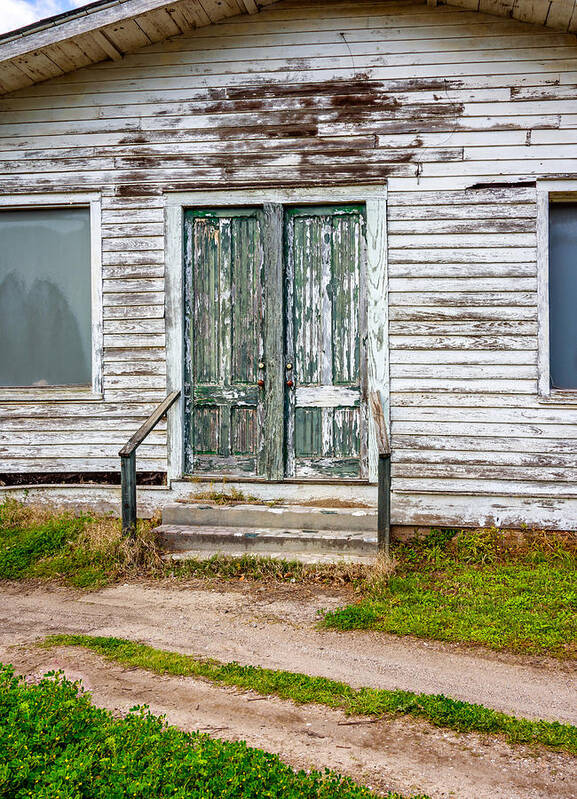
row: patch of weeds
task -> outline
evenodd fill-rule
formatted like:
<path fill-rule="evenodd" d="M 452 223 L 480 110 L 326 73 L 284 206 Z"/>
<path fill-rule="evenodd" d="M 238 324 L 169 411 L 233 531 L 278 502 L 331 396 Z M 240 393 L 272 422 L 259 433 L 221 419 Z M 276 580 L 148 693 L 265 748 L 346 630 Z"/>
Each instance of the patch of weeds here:
<path fill-rule="evenodd" d="M 117 719 L 107 710 L 95 707 L 79 684 L 70 682 L 60 673 L 49 672 L 37 685 L 28 684 L 9 667 L 0 665 L 0 795 L 12 799 L 58 797 L 65 799 L 109 799 L 113 797 L 196 799 L 342 799 L 368 799 L 375 796 L 371 791 L 331 771 L 294 771 L 276 756 L 247 746 L 245 742 L 226 742 L 198 733 L 186 733 L 168 726 L 163 718 L 152 715 L 145 706 L 133 708 L 125 717 Z M 398 793 L 388 793 L 388 799 L 403 799 Z"/>
<path fill-rule="evenodd" d="M 333 563 L 307 564 L 297 561 L 272 558 L 264 556 L 246 555 L 239 557 L 232 557 L 221 553 L 205 559 L 188 559 L 170 562 L 166 567 L 174 578 L 205 578 L 303 583 L 342 586 L 348 585 L 359 586 L 367 575 L 370 568 L 362 564 Z"/>
<path fill-rule="evenodd" d="M 225 506 L 229 505 L 248 504 L 273 507 L 283 503 L 280 499 L 266 500 L 260 499 L 253 495 L 247 494 L 233 486 L 228 489 L 223 482 L 221 489 L 215 489 L 213 484 L 210 484 L 210 488 L 193 494 L 187 499 L 182 501 L 189 502 L 207 501 L 217 505 Z"/>
<path fill-rule="evenodd" d="M 248 495 L 236 488 L 232 487 L 228 490 L 217 490 L 211 484 L 211 488 L 193 494 L 188 501 L 193 501 L 204 500 L 219 505 L 244 504 L 252 504 L 257 501 L 255 497 Z"/>
<path fill-rule="evenodd" d="M 385 555 L 384 553 L 380 553 L 375 560 L 374 564 L 370 569 L 368 574 L 363 583 L 363 590 L 365 594 L 379 596 L 387 587 L 389 582 L 396 572 L 398 567 L 398 562 L 394 557 Z"/>
<path fill-rule="evenodd" d="M 498 535 L 497 530 L 485 529 L 483 530 L 461 530 L 457 534 L 451 541 L 456 560 L 462 563 L 483 565 L 496 563 L 498 559 Z"/>
<path fill-rule="evenodd" d="M 139 522 L 137 534 L 132 540 L 122 537 L 119 520 L 85 514 L 76 516 L 70 513 L 56 513 L 47 508 L 27 505 L 8 499 L 0 505 L 0 579 L 16 580 L 25 578 L 62 579 L 75 586 L 85 588 L 98 588 L 120 577 L 127 577 L 162 567 L 162 560 L 151 531 L 153 522 Z"/>
<path fill-rule="evenodd" d="M 536 721 L 521 719 L 477 705 L 452 699 L 442 695 L 417 694 L 413 692 L 363 688 L 355 689 L 345 683 L 308 675 L 239 664 L 197 659 L 191 656 L 162 650 L 123 639 L 82 635 L 59 635 L 49 637 L 42 644 L 47 647 L 62 646 L 77 646 L 96 652 L 106 659 L 126 666 L 142 668 L 158 674 L 200 677 L 218 684 L 231 685 L 256 692 L 264 696 L 273 695 L 301 704 L 314 703 L 344 710 L 349 715 L 377 716 L 406 715 L 423 719 L 437 726 L 463 732 L 501 734 L 511 743 L 536 743 L 577 754 L 577 727 L 556 722 Z"/>

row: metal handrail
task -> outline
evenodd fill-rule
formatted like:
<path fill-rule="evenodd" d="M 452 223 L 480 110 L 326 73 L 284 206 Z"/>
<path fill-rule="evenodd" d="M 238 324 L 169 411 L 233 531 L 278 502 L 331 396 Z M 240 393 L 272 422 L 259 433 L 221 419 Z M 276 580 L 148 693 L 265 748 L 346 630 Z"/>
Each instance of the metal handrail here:
<path fill-rule="evenodd" d="M 126 535 L 133 535 L 136 528 L 137 514 L 136 487 L 136 451 L 138 447 L 166 414 L 180 396 L 180 391 L 174 391 L 166 397 L 164 401 L 159 405 L 118 453 L 121 459 L 121 494 L 122 516 L 122 532 Z"/>
<path fill-rule="evenodd" d="M 391 508 L 391 448 L 380 392 L 372 391 L 369 396 L 370 407 L 376 430 L 378 453 L 378 520 L 377 525 L 379 550 L 388 556 L 390 552 Z"/>

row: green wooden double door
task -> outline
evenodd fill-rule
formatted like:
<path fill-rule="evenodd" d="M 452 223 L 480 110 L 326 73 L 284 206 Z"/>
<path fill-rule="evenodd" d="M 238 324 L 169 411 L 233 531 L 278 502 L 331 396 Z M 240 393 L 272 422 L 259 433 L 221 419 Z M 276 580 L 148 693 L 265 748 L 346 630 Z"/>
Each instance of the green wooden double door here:
<path fill-rule="evenodd" d="M 295 479 L 364 479 L 367 475 L 365 252 L 365 214 L 362 206 L 294 207 L 268 204 L 261 207 L 190 210 L 185 215 L 185 466 L 187 474 L 263 477 L 270 480 Z"/>

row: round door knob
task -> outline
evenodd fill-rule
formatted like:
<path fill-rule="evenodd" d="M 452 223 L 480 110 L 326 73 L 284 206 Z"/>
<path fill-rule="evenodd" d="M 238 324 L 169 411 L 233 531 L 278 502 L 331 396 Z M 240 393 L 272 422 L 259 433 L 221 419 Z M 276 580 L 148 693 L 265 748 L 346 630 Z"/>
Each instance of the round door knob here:
<path fill-rule="evenodd" d="M 261 371 L 262 370 L 266 367 L 265 366 L 264 362 L 259 362 L 258 367 Z"/>
<path fill-rule="evenodd" d="M 292 363 L 287 363 L 286 365 L 286 369 L 290 371 L 291 369 L 292 371 L 293 367 Z"/>
<path fill-rule="evenodd" d="M 259 388 L 264 388 L 265 384 L 265 381 L 263 380 L 258 380 L 257 384 Z"/>

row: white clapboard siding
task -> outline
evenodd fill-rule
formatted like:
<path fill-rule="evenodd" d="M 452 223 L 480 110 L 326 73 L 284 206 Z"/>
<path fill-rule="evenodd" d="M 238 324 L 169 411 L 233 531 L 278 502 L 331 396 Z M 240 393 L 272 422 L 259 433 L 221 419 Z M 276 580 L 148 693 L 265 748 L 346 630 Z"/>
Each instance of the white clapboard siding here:
<path fill-rule="evenodd" d="M 524 23 L 517 5 L 511 2 L 512 18 L 490 16 L 491 1 L 481 0 L 482 14 L 471 8 L 411 2 L 309 2 L 285 0 L 256 15 L 236 17 L 143 48 L 136 53 L 64 74 L 0 98 L 0 191 L 4 193 L 102 191 L 103 330 L 103 401 L 0 402 L 0 471 L 117 471 L 116 452 L 166 393 L 164 192 L 285 185 L 388 184 L 388 263 L 391 426 L 393 452 L 393 521 L 405 524 L 541 524 L 548 527 L 577 525 L 577 405 L 542 403 L 537 399 L 537 340 L 536 177 L 577 174 L 577 43 L 554 4 L 552 29 Z M 162 423 L 139 455 L 139 469 L 166 471 L 166 422 Z M 140 28 L 150 40 L 184 29 L 184 20 L 164 13 Z M 77 57 L 69 52 L 55 54 L 55 61 Z M 139 35 L 130 26 L 117 37 Z"/>
<path fill-rule="evenodd" d="M 524 348 L 513 349 L 508 347 L 504 339 L 501 348 L 496 347 L 488 350 L 476 349 L 441 349 L 433 345 L 429 348 L 425 348 L 409 351 L 405 348 L 391 346 L 390 363 L 395 366 L 416 365 L 429 365 L 431 358 L 430 350 L 434 350 L 436 363 L 444 365 L 448 364 L 455 366 L 488 365 L 500 364 L 509 365 L 537 365 L 537 352 L 534 348 L 530 353 Z"/>
<path fill-rule="evenodd" d="M 62 431 L 56 430 L 31 430 L 21 431 L 2 428 L 0 432 L 0 447 L 22 446 L 35 447 L 39 445 L 46 446 L 62 446 Z M 96 445 L 120 448 L 126 441 L 126 433 L 119 430 L 85 430 L 83 436 L 83 445 Z M 147 439 L 147 445 L 154 445 L 158 448 L 164 445 L 164 433 L 160 430 L 154 430 Z"/>
<path fill-rule="evenodd" d="M 42 452 L 40 457 L 34 458 L 21 458 L 17 457 L 11 458 L 9 464 L 11 472 L 22 473 L 32 473 L 41 472 L 62 474 L 71 472 L 76 473 L 99 471 L 111 472 L 118 471 L 118 457 L 113 455 L 112 450 L 109 457 L 88 457 L 80 455 L 76 457 L 50 457 L 49 452 Z M 138 458 L 138 471 L 166 472 L 167 467 L 166 458 Z M 54 482 L 59 482 L 57 478 Z"/>
<path fill-rule="evenodd" d="M 410 378 L 392 378 L 390 382 L 391 391 L 394 396 L 397 392 L 405 393 L 409 391 L 424 392 L 436 391 L 457 394 L 478 394 L 499 392 L 505 394 L 520 393 L 535 395 L 536 389 L 536 379 L 521 379 L 517 378 L 509 379 L 484 378 L 482 379 L 464 378 L 457 376 L 450 378 L 425 377 L 417 376 Z"/>

